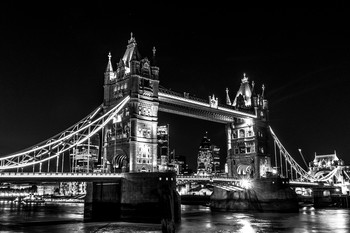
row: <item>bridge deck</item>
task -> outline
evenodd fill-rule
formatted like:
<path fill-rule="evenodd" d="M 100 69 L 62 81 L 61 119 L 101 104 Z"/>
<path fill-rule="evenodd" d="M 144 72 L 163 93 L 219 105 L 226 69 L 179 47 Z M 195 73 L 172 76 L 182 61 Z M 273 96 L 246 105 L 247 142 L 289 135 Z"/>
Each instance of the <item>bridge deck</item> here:
<path fill-rule="evenodd" d="M 96 182 L 101 181 L 116 181 L 124 177 L 124 173 L 61 173 L 48 173 L 44 172 L 40 173 L 26 172 L 2 172 L 0 175 L 0 182 L 37 182 L 50 181 L 54 182 L 77 181 L 83 182 L 96 181 Z"/>

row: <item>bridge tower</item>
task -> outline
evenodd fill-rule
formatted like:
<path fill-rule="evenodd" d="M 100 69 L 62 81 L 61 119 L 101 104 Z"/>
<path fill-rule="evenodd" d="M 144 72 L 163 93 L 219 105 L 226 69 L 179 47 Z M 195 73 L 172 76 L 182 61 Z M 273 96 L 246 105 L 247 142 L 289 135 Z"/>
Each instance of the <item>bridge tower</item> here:
<path fill-rule="evenodd" d="M 256 94 L 253 81 L 251 86 L 245 73 L 240 87 L 232 103 L 229 96 L 228 89 L 226 89 L 227 96 L 226 103 L 233 106 L 237 109 L 242 111 L 255 112 L 256 118 L 235 118 L 231 124 L 226 125 L 226 129 L 228 142 L 228 155 L 227 157 L 228 173 L 229 177 L 247 178 L 258 178 L 266 176 L 266 172 L 270 171 L 271 163 L 268 141 L 268 102 L 264 96 L 265 88 L 263 84 L 261 94 Z"/>
<path fill-rule="evenodd" d="M 158 104 L 159 69 L 155 63 L 155 48 L 153 48 L 153 57 L 151 61 L 146 57 L 142 58 L 138 50 L 137 44 L 132 32 L 126 50 L 122 58 L 118 62 L 116 71 L 112 68 L 111 54 L 108 55 L 108 64 L 104 76 L 104 101 L 105 111 L 111 108 L 122 98 L 127 95 L 131 97 L 128 105 L 122 111 L 114 121 L 106 126 L 104 130 L 103 155 L 103 164 L 114 172 L 155 172 L 157 168 L 157 135 L 158 113 Z"/>

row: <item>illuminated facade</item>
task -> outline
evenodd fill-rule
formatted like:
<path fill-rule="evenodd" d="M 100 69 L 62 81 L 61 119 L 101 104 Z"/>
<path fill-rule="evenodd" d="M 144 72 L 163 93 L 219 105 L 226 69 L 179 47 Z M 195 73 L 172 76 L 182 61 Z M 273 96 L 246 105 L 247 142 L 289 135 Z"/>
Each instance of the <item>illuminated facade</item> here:
<path fill-rule="evenodd" d="M 122 172 L 153 172 L 157 170 L 157 148 L 158 144 L 157 139 L 158 101 L 159 68 L 155 64 L 155 50 L 153 47 L 153 60 L 151 61 L 146 58 L 142 58 L 138 50 L 136 40 L 131 34 L 125 53 L 118 63 L 116 70 L 113 70 L 110 53 L 107 67 L 105 72 L 104 91 L 104 106 L 106 106 L 106 111 L 116 104 L 122 98 L 127 95 L 130 95 L 130 100 L 127 106 L 122 111 L 114 122 L 107 125 L 104 130 L 104 143 L 103 160 L 104 165 L 110 164 L 109 167 L 118 169 Z"/>
<path fill-rule="evenodd" d="M 213 158 L 211 149 L 211 145 L 210 140 L 207 136 L 207 133 L 206 133 L 201 142 L 199 148 L 197 160 L 197 175 L 204 176 L 210 175 L 212 172 Z"/>
<path fill-rule="evenodd" d="M 211 144 L 210 140 L 207 135 L 207 131 L 200 144 L 198 152 L 197 163 L 197 175 L 201 176 L 205 176 L 212 175 L 219 172 L 220 168 L 220 158 L 219 156 L 220 148 L 216 147 L 216 146 Z"/>
<path fill-rule="evenodd" d="M 264 96 L 264 86 L 262 86 L 262 94 L 256 94 L 254 87 L 254 82 L 250 84 L 245 74 L 244 75 L 240 87 L 232 103 L 229 96 L 228 89 L 226 89 L 226 104 L 234 106 L 238 110 L 255 112 L 257 118 L 235 118 L 234 122 L 226 126 L 228 143 L 228 153 L 227 160 L 228 176 L 232 177 L 247 178 L 257 178 L 266 176 L 266 172 L 270 171 L 271 167 L 271 160 L 268 148 L 268 103 Z"/>
<path fill-rule="evenodd" d="M 325 177 L 334 170 L 338 167 L 346 168 L 344 164 L 343 160 L 339 159 L 336 154 L 335 150 L 333 154 L 317 155 L 315 152 L 315 156 L 313 161 L 309 163 L 309 173 L 314 177 L 320 178 Z M 333 176 L 333 178 L 332 182 L 336 183 L 344 181 L 345 175 L 340 169 L 339 172 Z"/>

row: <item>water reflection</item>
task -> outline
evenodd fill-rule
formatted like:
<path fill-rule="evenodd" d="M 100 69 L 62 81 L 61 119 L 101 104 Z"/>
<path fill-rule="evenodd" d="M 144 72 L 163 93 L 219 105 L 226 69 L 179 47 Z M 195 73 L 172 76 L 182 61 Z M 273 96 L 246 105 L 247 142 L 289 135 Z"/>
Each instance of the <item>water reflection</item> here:
<path fill-rule="evenodd" d="M 229 212 L 211 212 L 209 208 L 203 207 L 194 207 L 188 206 L 182 209 L 182 221 L 177 228 L 177 232 L 185 233 L 196 232 L 206 233 L 213 232 L 240 232 L 244 233 L 257 232 L 290 232 L 301 233 L 318 232 L 337 233 L 350 232 L 350 209 L 319 209 L 317 210 L 312 207 L 301 209 L 299 213 L 261 213 L 247 212 L 243 213 Z"/>
<path fill-rule="evenodd" d="M 182 222 L 176 226 L 176 232 L 181 233 L 211 233 L 215 232 L 219 233 L 238 232 L 246 233 L 265 232 L 290 232 L 294 233 L 318 232 L 337 233 L 350 232 L 350 209 L 315 209 L 311 207 L 300 209 L 300 213 L 284 213 L 228 212 L 212 212 L 209 207 L 199 206 L 190 206 L 182 205 Z M 145 232 L 150 233 L 161 232 L 160 224 L 140 224 L 126 223 L 104 222 L 83 222 L 83 217 L 84 203 L 65 203 L 21 205 L 11 202 L 0 202 L 0 232 L 47 232 L 50 228 L 50 233 L 61 232 Z"/>

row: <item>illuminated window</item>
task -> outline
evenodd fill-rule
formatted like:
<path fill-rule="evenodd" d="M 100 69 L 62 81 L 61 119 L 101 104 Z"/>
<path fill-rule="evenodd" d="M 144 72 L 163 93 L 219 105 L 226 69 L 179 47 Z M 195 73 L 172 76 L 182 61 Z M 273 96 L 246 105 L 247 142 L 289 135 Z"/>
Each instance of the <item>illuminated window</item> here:
<path fill-rule="evenodd" d="M 253 136 L 253 132 L 250 130 L 248 130 L 247 135 L 249 137 Z"/>
<path fill-rule="evenodd" d="M 264 147 L 260 147 L 259 149 L 260 153 L 264 153 Z"/>
<path fill-rule="evenodd" d="M 239 129 L 239 136 L 240 138 L 244 138 L 245 136 L 245 132 L 242 128 L 240 131 Z"/>
<path fill-rule="evenodd" d="M 245 147 L 240 147 L 239 150 L 240 153 L 245 153 Z"/>
<path fill-rule="evenodd" d="M 237 132 L 234 130 L 232 134 L 232 136 L 233 138 L 237 138 Z"/>

